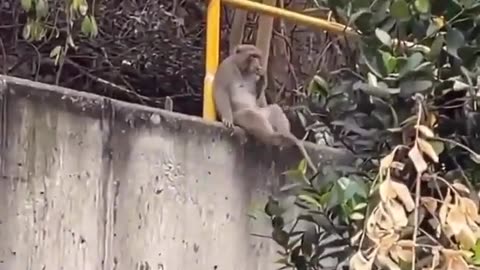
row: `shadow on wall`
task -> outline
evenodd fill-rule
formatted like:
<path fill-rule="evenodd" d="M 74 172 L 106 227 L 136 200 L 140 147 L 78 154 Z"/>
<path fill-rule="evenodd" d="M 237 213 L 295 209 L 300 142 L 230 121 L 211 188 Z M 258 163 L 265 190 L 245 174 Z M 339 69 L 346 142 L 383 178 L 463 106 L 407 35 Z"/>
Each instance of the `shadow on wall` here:
<path fill-rule="evenodd" d="M 78 270 L 83 269 L 149 270 L 172 269 L 214 269 L 237 270 L 274 269 L 276 246 L 268 239 L 253 237 L 249 233 L 270 234 L 270 225 L 249 220 L 247 213 L 252 205 L 263 202 L 266 195 L 276 191 L 283 180 L 279 174 L 299 161 L 300 155 L 295 148 L 282 151 L 255 143 L 241 132 L 233 138 L 219 123 L 207 122 L 199 118 L 113 100 L 103 97 L 63 88 L 0 75 L 1 140 L 0 159 L 1 172 L 0 191 L 0 269 Z M 317 161 L 345 160 L 344 153 L 332 148 L 316 153 Z"/>

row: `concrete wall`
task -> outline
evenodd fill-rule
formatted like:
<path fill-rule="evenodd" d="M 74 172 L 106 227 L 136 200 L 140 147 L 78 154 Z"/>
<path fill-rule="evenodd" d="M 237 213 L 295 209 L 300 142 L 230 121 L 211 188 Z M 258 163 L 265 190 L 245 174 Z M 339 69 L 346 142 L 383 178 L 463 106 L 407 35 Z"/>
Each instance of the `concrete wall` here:
<path fill-rule="evenodd" d="M 267 194 L 276 190 L 283 179 L 278 175 L 300 157 L 295 149 L 280 150 L 258 144 L 242 135 L 232 136 L 217 123 L 206 123 L 202 119 L 130 104 L 67 89 L 4 76 L 0 76 L 0 259 L 0 270 L 141 270 L 166 270 L 201 269 L 235 270 L 276 269 L 274 264 L 276 247 L 270 240 L 251 236 L 250 233 L 270 234 L 270 227 L 249 218 L 247 213 L 253 203 L 262 202 Z M 329 158 L 338 153 L 325 151 L 317 157 Z"/>

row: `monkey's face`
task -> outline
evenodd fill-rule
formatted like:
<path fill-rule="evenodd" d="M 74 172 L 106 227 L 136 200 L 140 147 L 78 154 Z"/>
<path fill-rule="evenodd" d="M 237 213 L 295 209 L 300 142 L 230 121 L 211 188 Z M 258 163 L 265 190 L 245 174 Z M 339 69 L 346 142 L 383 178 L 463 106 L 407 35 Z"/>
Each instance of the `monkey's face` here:
<path fill-rule="evenodd" d="M 259 57 L 256 55 L 250 55 L 248 61 L 248 72 L 251 74 L 255 74 L 258 76 L 263 76 L 264 74 L 264 70 L 262 66 L 260 57 Z"/>
<path fill-rule="evenodd" d="M 235 47 L 234 51 L 234 55 L 236 55 L 236 61 L 238 66 L 242 72 L 249 74 L 254 74 L 258 77 L 263 76 L 265 72 L 262 66 L 262 53 L 255 45 L 247 44 L 240 44 Z"/>

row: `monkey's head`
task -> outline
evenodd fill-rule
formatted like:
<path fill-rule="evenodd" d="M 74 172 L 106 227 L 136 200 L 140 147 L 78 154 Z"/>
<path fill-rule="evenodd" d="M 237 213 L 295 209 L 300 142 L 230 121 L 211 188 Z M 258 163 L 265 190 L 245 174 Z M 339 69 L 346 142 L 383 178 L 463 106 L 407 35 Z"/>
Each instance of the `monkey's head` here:
<path fill-rule="evenodd" d="M 262 65 L 262 54 L 260 50 L 255 45 L 247 44 L 241 44 L 237 45 L 233 51 L 235 61 L 240 71 L 245 74 L 255 74 L 259 76 L 263 76 L 265 72 Z"/>

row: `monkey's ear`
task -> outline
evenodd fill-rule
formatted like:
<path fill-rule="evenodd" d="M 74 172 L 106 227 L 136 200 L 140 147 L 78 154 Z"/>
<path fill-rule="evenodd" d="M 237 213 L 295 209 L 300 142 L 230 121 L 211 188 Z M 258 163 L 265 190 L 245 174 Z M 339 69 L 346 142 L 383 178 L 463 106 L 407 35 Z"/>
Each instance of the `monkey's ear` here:
<path fill-rule="evenodd" d="M 233 53 L 237 54 L 241 53 L 260 52 L 258 48 L 255 45 L 251 44 L 239 44 L 235 46 L 233 50 Z"/>
<path fill-rule="evenodd" d="M 235 54 L 238 54 L 242 52 L 244 49 L 244 44 L 239 44 L 235 46 L 233 50 L 234 55 Z"/>

